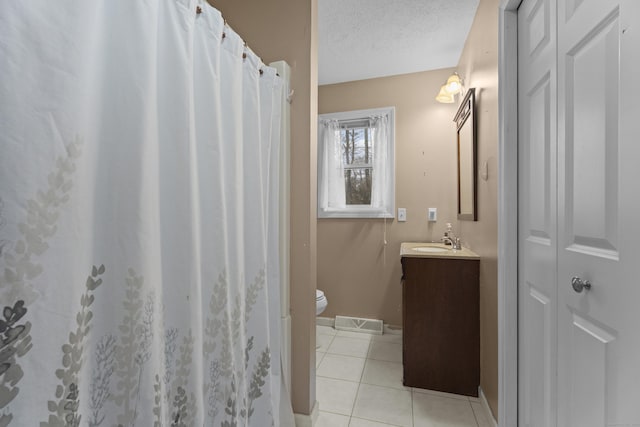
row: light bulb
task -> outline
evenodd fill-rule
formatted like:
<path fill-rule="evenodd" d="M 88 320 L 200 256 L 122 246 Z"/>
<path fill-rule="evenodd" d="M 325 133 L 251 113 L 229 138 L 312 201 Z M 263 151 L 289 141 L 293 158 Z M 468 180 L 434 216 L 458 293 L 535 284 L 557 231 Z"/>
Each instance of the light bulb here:
<path fill-rule="evenodd" d="M 454 74 L 453 74 L 449 77 L 445 86 L 445 90 L 449 93 L 452 94 L 456 94 L 460 92 L 462 87 L 461 81 L 459 77 L 455 72 Z"/>
<path fill-rule="evenodd" d="M 445 85 L 441 86 L 441 87 L 439 92 L 435 99 L 439 102 L 442 103 L 454 103 L 454 96 L 453 94 L 448 92 L 446 89 Z"/>

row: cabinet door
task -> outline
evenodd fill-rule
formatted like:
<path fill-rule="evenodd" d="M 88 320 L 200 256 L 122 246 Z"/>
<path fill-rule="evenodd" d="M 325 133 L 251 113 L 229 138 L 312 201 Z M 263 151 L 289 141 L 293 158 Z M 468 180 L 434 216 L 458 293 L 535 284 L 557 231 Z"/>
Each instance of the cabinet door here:
<path fill-rule="evenodd" d="M 403 258 L 404 274 L 403 304 L 404 318 L 403 339 L 404 385 L 467 395 L 477 396 L 479 381 L 479 304 L 478 271 L 479 261 L 423 258 Z"/>

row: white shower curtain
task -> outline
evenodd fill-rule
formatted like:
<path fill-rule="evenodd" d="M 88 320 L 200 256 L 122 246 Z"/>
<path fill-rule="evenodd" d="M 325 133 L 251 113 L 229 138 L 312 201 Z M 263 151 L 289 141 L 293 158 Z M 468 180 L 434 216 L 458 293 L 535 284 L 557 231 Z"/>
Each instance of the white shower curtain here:
<path fill-rule="evenodd" d="M 279 325 L 278 160 L 282 82 L 273 69 L 265 66 L 224 23 L 218 11 L 196 0 L 5 0 L 0 3 L 0 337 L 0 426 L 285 426 L 292 413 L 280 411 L 281 378 Z"/>

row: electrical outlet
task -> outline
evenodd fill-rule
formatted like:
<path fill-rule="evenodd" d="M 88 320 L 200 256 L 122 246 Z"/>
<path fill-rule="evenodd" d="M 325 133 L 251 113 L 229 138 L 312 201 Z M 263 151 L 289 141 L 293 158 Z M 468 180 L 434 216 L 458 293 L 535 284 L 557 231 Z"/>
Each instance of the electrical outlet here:
<path fill-rule="evenodd" d="M 437 208 L 428 208 L 428 220 L 429 222 L 433 222 L 437 221 Z"/>
<path fill-rule="evenodd" d="M 406 208 L 398 208 L 398 214 L 397 216 L 398 222 L 405 222 L 407 219 L 406 214 L 407 216 Z"/>

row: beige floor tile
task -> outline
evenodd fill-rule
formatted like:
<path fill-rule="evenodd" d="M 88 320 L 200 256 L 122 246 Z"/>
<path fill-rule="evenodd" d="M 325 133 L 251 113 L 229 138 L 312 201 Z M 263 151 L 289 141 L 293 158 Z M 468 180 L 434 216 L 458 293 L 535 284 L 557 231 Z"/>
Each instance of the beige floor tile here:
<path fill-rule="evenodd" d="M 369 420 L 405 427 L 412 427 L 412 409 L 411 392 L 402 390 L 365 384 L 361 384 L 358 393 L 354 407 L 353 416 Z"/>
<path fill-rule="evenodd" d="M 345 355 L 366 358 L 369 347 L 369 341 L 366 340 L 336 336 L 331 343 L 327 350 L 328 353 Z"/>
<path fill-rule="evenodd" d="M 413 415 L 414 427 L 477 427 L 470 401 L 438 396 L 432 394 L 420 393 L 413 393 Z"/>
<path fill-rule="evenodd" d="M 481 403 L 477 402 L 470 402 L 477 421 L 479 427 L 494 427 L 494 423 L 492 417 L 486 411 L 485 407 Z"/>
<path fill-rule="evenodd" d="M 334 340 L 334 336 L 330 335 L 317 334 L 316 339 L 316 345 L 319 346 L 316 350 L 317 351 L 326 352 L 329 346 L 332 342 Z"/>
<path fill-rule="evenodd" d="M 320 346 L 316 354 L 316 395 L 320 405 L 320 414 L 315 427 L 494 427 L 493 420 L 486 413 L 479 399 L 465 396 L 402 386 L 402 334 L 375 335 L 348 331 L 338 331 L 326 326 L 317 326 L 317 342 Z"/>
<path fill-rule="evenodd" d="M 350 422 L 349 427 L 398 427 L 393 425 L 374 421 L 368 420 L 352 417 Z"/>
<path fill-rule="evenodd" d="M 319 376 L 358 382 L 361 380 L 362 374 L 364 368 L 365 362 L 364 358 L 331 354 L 326 354 L 317 370 L 317 375 Z"/>
<path fill-rule="evenodd" d="M 328 326 L 317 325 L 316 328 L 318 334 L 329 335 L 336 335 L 337 331 L 333 328 Z"/>
<path fill-rule="evenodd" d="M 317 370 L 319 366 L 326 353 L 324 352 L 316 351 L 316 368 Z"/>
<path fill-rule="evenodd" d="M 381 335 L 373 335 L 373 341 L 379 342 L 398 343 L 402 343 L 402 335 L 400 334 L 385 334 Z"/>
<path fill-rule="evenodd" d="M 387 387 L 390 387 L 410 391 L 412 388 L 403 386 L 402 382 L 403 376 L 403 370 L 402 363 L 367 359 L 362 377 L 362 383 Z"/>
<path fill-rule="evenodd" d="M 369 351 L 368 357 L 372 359 L 379 360 L 395 362 L 402 362 L 402 344 L 398 343 L 378 342 L 375 341 L 371 343 Z"/>
<path fill-rule="evenodd" d="M 470 401 L 469 397 L 464 395 L 460 395 L 451 393 L 444 392 L 419 388 L 413 388 L 412 390 L 415 392 L 420 393 L 429 394 L 437 396 L 444 397 L 461 400 L 466 401 Z"/>
<path fill-rule="evenodd" d="M 359 385 L 358 383 L 322 377 L 316 377 L 316 397 L 322 410 L 328 412 L 345 415 L 351 415 Z"/>
<path fill-rule="evenodd" d="M 342 330 L 338 330 L 336 334 L 336 336 L 342 337 L 353 338 L 371 341 L 373 339 L 374 335 L 369 333 L 363 332 L 346 331 Z"/>
<path fill-rule="evenodd" d="M 349 427 L 350 416 L 341 415 L 323 411 L 320 411 L 318 418 L 314 426 L 317 427 Z"/>

